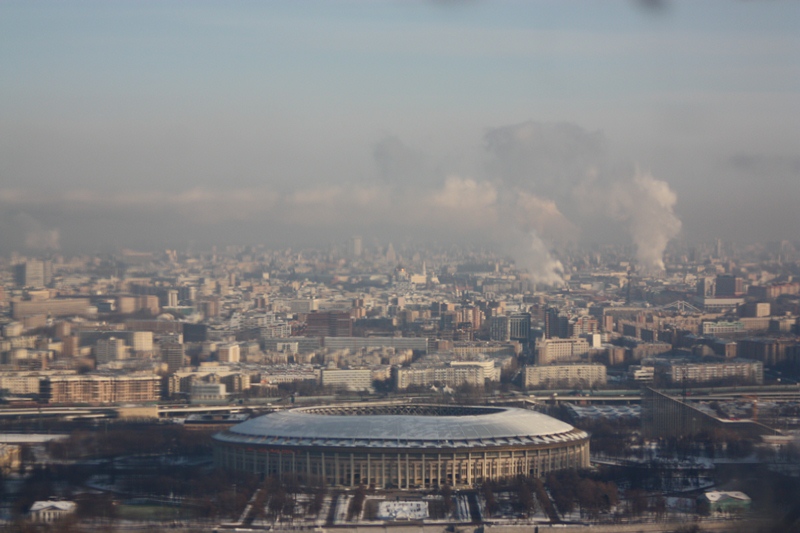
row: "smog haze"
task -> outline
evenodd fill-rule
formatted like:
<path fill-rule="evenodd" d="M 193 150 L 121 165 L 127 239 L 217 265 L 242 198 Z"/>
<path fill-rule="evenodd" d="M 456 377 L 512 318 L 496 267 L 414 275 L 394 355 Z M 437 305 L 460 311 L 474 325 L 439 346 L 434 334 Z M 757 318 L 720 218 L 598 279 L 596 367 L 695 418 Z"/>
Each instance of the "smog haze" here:
<path fill-rule="evenodd" d="M 0 249 L 97 250 L 112 247 L 151 248 L 227 242 L 308 245 L 342 241 L 354 234 L 387 240 L 417 239 L 488 243 L 538 257 L 543 279 L 558 278 L 559 263 L 547 251 L 576 242 L 630 242 L 644 268 L 663 269 L 662 254 L 670 239 L 776 240 L 793 238 L 800 216 L 794 204 L 800 193 L 800 32 L 800 5 L 786 2 L 589 2 L 466 2 L 233 2 L 153 2 L 113 3 L 3 2 L 0 12 Z"/>

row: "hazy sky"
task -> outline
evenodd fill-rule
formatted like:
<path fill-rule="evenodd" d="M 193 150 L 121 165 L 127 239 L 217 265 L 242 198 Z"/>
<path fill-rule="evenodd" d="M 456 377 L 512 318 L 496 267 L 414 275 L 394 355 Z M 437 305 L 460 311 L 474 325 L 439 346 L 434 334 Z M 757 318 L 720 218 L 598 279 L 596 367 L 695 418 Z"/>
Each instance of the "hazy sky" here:
<path fill-rule="evenodd" d="M 617 237 L 637 243 L 641 260 L 656 265 L 669 238 L 795 239 L 800 220 L 800 2 L 664 2 L 336 1 L 314 2 L 58 2 L 0 1 L 0 248 L 81 248 L 175 246 L 188 242 L 272 243 L 337 241 L 356 233 L 388 239 L 418 238 L 500 240 L 530 235 L 536 245 Z"/>

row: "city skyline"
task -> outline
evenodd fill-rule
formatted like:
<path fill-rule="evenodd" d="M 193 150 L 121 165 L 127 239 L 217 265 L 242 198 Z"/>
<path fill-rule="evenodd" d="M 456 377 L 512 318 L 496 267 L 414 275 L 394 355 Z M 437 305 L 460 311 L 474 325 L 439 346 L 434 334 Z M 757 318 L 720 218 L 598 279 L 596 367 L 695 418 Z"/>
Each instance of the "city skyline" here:
<path fill-rule="evenodd" d="M 169 247 L 188 242 L 213 243 L 321 244 L 361 235 L 398 241 L 402 237 L 489 243 L 554 272 L 548 250 L 570 242 L 630 242 L 638 246 L 640 263 L 657 269 L 669 240 L 791 240 L 799 218 L 792 201 L 800 191 L 796 148 L 799 68 L 796 4 L 732 2 L 624 2 L 583 4 L 464 2 L 314 3 L 310 9 L 288 2 L 267 4 L 160 3 L 114 4 L 3 3 L 1 22 L 0 218 L 2 250 L 96 250 L 114 246 Z"/>

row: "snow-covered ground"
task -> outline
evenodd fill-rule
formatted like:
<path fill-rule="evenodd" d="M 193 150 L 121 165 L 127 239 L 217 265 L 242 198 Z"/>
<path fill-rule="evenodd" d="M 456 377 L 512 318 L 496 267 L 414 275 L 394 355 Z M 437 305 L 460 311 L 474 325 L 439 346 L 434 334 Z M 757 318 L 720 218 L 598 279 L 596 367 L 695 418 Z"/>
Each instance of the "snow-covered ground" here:
<path fill-rule="evenodd" d="M 349 506 L 351 500 L 353 496 L 344 494 L 337 499 L 336 503 L 336 507 L 334 512 L 333 523 L 336 524 L 345 524 L 347 521 L 347 513 Z"/>
<path fill-rule="evenodd" d="M 471 514 L 469 508 L 469 503 L 466 495 L 460 494 L 461 495 L 456 495 L 454 499 L 455 503 L 455 520 L 465 522 L 471 521 Z"/>

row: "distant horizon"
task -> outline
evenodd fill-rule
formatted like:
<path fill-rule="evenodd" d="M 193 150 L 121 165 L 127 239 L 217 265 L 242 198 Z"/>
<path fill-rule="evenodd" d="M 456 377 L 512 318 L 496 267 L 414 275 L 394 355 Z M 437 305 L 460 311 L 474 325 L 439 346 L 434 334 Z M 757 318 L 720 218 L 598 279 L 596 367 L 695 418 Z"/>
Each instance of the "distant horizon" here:
<path fill-rule="evenodd" d="M 294 252 L 312 251 L 318 253 L 336 252 L 343 257 L 349 257 L 348 246 L 352 235 L 338 239 L 315 243 L 288 242 L 283 243 L 222 241 L 218 242 L 185 242 L 173 245 L 130 246 L 125 245 L 109 246 L 102 248 L 34 250 L 24 249 L 9 250 L 0 254 L 0 261 L 16 257 L 35 259 L 44 259 L 55 256 L 74 257 L 89 255 L 121 255 L 127 253 L 156 254 L 174 251 L 179 254 L 199 254 L 216 253 L 223 256 L 230 253 L 283 252 L 290 250 Z M 364 254 L 385 253 L 389 244 L 398 252 L 455 252 L 471 254 L 490 254 L 497 259 L 516 261 L 511 250 L 501 248 L 501 243 L 470 240 L 462 242 L 453 241 L 384 239 L 379 236 L 370 237 L 361 236 Z M 592 242 L 571 243 L 569 247 L 553 248 L 552 252 L 561 256 L 568 256 L 573 253 L 598 252 L 603 251 L 629 255 L 623 260 L 636 263 L 635 246 L 624 242 Z M 757 251 L 775 251 L 770 249 L 777 245 L 789 244 L 789 252 L 800 251 L 800 238 L 795 240 L 745 241 L 718 240 L 727 249 L 734 248 L 733 253 L 747 253 Z M 689 242 L 678 238 L 670 242 L 666 251 L 667 256 L 694 251 L 712 253 L 718 239 Z"/>
<path fill-rule="evenodd" d="M 262 243 L 322 246 L 356 233 L 396 242 L 406 239 L 494 245 L 523 261 L 544 265 L 540 274 L 548 278 L 558 265 L 549 252 L 575 242 L 631 244 L 640 263 L 658 269 L 669 242 L 705 242 L 714 239 L 760 242 L 793 239 L 800 222 L 800 155 L 796 147 L 800 132 L 800 4 L 713 1 L 611 2 L 582 4 L 580 11 L 563 2 L 359 2 L 162 2 L 110 3 L 95 1 L 76 3 L 9 1 L 0 6 L 0 252 L 176 248 L 185 243 Z"/>

